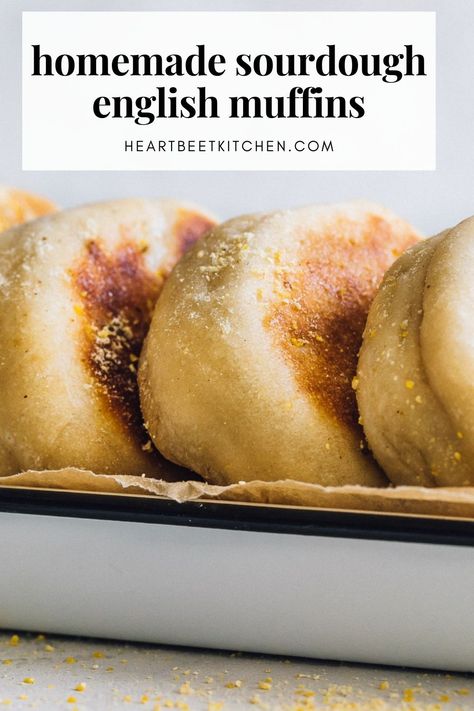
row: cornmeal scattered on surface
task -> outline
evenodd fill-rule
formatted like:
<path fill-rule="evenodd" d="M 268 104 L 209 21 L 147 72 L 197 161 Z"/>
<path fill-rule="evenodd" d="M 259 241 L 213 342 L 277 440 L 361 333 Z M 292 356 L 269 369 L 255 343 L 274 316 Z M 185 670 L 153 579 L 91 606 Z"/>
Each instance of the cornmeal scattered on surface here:
<path fill-rule="evenodd" d="M 308 698 L 314 697 L 316 694 L 316 692 L 306 688 L 300 688 L 295 691 L 296 696 L 297 695 L 302 696 Z"/>
<path fill-rule="evenodd" d="M 179 693 L 183 695 L 188 695 L 192 694 L 194 690 L 193 690 L 188 681 L 186 681 L 181 685 L 179 689 Z"/>
<path fill-rule="evenodd" d="M 364 671 L 353 666 L 340 673 L 336 667 L 318 662 L 272 660 L 273 674 L 265 657 L 215 652 L 201 664 L 199 652 L 179 652 L 124 645 L 120 648 L 106 645 L 103 652 L 87 641 L 71 643 L 60 638 L 50 640 L 59 652 L 58 656 L 47 654 L 48 645 L 36 636 L 25 633 L 17 650 L 10 650 L 12 659 L 0 660 L 5 665 L 1 688 L 6 697 L 0 697 L 0 708 L 67 708 L 71 711 L 82 710 L 81 698 L 87 701 L 87 708 L 141 708 L 157 711 L 172 709 L 179 711 L 219 711 L 248 707 L 263 711 L 471 711 L 474 707 L 470 702 L 471 682 L 470 677 L 380 669 Z M 130 650 L 130 662 L 133 667 L 132 685 L 123 688 L 125 677 L 118 663 L 126 648 Z M 115 677 L 106 674 L 105 665 L 92 663 L 105 657 L 116 663 Z M 42 678 L 44 668 L 55 675 L 59 669 L 61 682 L 55 685 Z M 76 653 L 78 657 L 67 657 L 72 667 L 66 667 L 64 658 L 68 652 Z M 177 671 L 182 677 L 177 685 L 171 680 Z M 332 683 L 344 679 L 351 680 L 353 685 Z M 9 644 L 10 635 L 3 635 L 3 645 Z M 26 693 L 21 693 L 27 683 L 33 684 Z M 173 669 L 172 664 L 181 659 L 185 660 Z M 94 676 L 94 685 L 89 680 L 88 673 Z M 106 695 L 96 699 L 93 692 Z M 284 669 L 284 664 L 292 663 L 293 667 Z M 212 676 L 205 676 L 211 670 L 216 673 Z M 420 683 L 426 677 L 426 688 Z M 46 691 L 56 687 L 56 692 Z M 244 659 L 242 667 L 238 659 Z"/>

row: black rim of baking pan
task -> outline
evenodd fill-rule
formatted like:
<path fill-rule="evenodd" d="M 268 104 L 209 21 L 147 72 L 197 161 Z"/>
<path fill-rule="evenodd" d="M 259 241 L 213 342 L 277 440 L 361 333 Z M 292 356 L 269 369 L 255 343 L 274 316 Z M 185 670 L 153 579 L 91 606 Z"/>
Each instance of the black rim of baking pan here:
<path fill-rule="evenodd" d="M 155 496 L 16 487 L 0 486 L 0 512 L 146 523 L 245 531 L 358 539 L 474 546 L 474 519 L 406 514 L 399 514 L 345 510 L 201 500 L 179 503 L 163 497 Z"/>

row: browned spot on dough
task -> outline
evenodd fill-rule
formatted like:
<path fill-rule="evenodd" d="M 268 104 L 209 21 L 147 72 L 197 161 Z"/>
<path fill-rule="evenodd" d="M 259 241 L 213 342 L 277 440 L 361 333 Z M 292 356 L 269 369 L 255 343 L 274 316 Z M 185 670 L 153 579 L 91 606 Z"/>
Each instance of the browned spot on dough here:
<path fill-rule="evenodd" d="M 273 304 L 266 319 L 266 325 L 275 332 L 280 346 L 294 369 L 300 388 L 311 395 L 320 407 L 333 418 L 362 433 L 359 425 L 355 393 L 352 387 L 352 380 L 356 372 L 358 355 L 369 308 L 384 273 L 402 251 L 420 239 L 411 229 L 395 231 L 389 222 L 376 215 L 369 215 L 363 223 L 340 219 L 334 222 L 325 233 L 313 234 L 308 230 L 294 239 L 300 237 L 303 245 L 299 257 L 300 270 L 295 273 L 289 270 L 280 275 L 282 289 L 290 293 L 289 302 Z M 354 234 L 361 235 L 362 239 L 354 239 Z"/>
<path fill-rule="evenodd" d="M 84 253 L 71 272 L 78 303 L 78 309 L 84 328 L 84 362 L 112 412 L 123 421 L 133 436 L 145 443 L 150 441 L 142 422 L 136 373 L 137 363 L 143 342 L 149 327 L 155 303 L 165 279 L 179 257 L 205 232 L 214 225 L 211 220 L 198 213 L 182 209 L 178 211 L 178 217 L 172 228 L 171 249 L 175 252 L 163 261 L 162 268 L 155 273 L 148 268 L 145 261 L 146 244 L 138 243 L 129 237 L 126 226 L 121 227 L 122 241 L 113 251 L 107 252 L 99 238 L 89 240 L 85 246 Z"/>
<path fill-rule="evenodd" d="M 105 398 L 110 408 L 143 443 L 148 439 L 142 420 L 139 402 L 136 368 L 143 341 L 148 329 L 154 305 L 164 280 L 152 273 L 146 266 L 143 251 L 136 243 L 124 241 L 111 252 L 107 252 L 98 238 L 87 242 L 83 255 L 72 272 L 74 285 L 80 305 L 78 311 L 83 309 L 84 339 L 84 362 Z"/>
<path fill-rule="evenodd" d="M 173 228 L 176 246 L 176 257 L 182 256 L 195 242 L 215 225 L 215 222 L 209 218 L 199 213 L 183 209 L 179 213 Z"/>

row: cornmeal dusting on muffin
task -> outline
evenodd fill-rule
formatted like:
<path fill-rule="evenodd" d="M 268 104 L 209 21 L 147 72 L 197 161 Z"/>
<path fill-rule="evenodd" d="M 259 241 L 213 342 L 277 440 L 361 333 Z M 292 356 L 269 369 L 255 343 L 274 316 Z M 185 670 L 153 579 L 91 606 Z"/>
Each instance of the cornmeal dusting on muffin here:
<path fill-rule="evenodd" d="M 249 249 L 249 245 L 248 241 L 249 237 L 248 233 L 244 233 L 238 236 L 240 237 L 228 243 L 221 243 L 215 251 L 205 252 L 206 262 L 199 266 L 199 270 L 203 275 L 207 282 L 214 282 L 219 283 L 223 275 L 227 269 L 232 269 L 242 260 L 247 258 Z"/>
<path fill-rule="evenodd" d="M 292 337 L 290 339 L 291 344 L 294 346 L 299 348 L 305 345 L 307 342 L 305 339 Z"/>

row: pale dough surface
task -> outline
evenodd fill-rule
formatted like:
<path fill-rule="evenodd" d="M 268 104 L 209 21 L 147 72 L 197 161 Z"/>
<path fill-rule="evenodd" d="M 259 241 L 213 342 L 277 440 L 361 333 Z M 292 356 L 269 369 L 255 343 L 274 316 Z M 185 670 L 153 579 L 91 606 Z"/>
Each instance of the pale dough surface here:
<path fill-rule="evenodd" d="M 370 310 L 359 362 L 357 397 L 367 439 L 376 458 L 394 483 L 427 486 L 472 486 L 474 482 L 474 323 L 473 316 L 474 294 L 474 218 L 471 218 L 411 249 L 396 262 L 386 276 Z"/>
<path fill-rule="evenodd" d="M 238 217 L 215 229 L 180 261 L 164 288 L 157 305 L 138 369 L 142 408 L 151 437 L 164 456 L 195 471 L 212 483 L 225 484 L 239 481 L 292 479 L 329 485 L 356 484 L 383 485 L 386 480 L 367 451 L 360 426 L 352 384 L 367 311 L 385 270 L 404 249 L 420 238 L 412 227 L 380 206 L 358 202 L 332 206 L 319 206 L 269 214 Z"/>
<path fill-rule="evenodd" d="M 138 357 L 156 299 L 166 276 L 183 251 L 215 222 L 195 207 L 169 201 L 132 199 L 92 205 L 55 214 L 6 231 L 0 238 L 0 475 L 10 474 L 26 469 L 52 469 L 65 466 L 75 466 L 104 473 L 164 474 L 162 459 L 154 450 L 144 429 L 139 408 L 136 372 Z"/>

